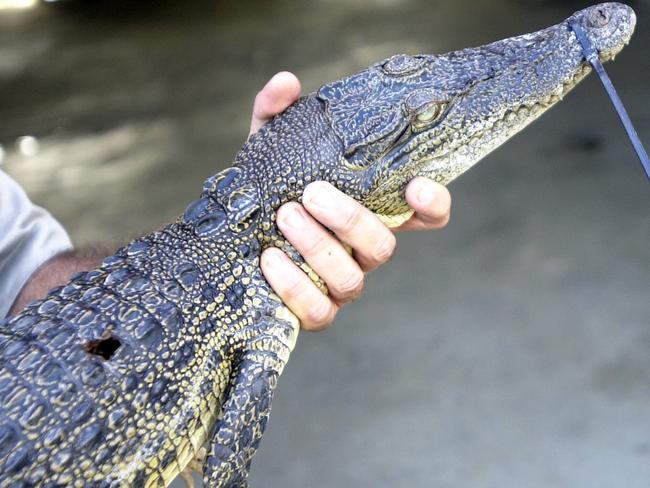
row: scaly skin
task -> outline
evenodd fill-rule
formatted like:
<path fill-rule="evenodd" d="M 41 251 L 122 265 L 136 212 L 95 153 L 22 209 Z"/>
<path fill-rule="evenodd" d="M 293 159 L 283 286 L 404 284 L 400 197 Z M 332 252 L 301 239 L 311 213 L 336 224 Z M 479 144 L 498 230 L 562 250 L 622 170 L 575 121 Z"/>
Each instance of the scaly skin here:
<path fill-rule="evenodd" d="M 45 300 L 30 305 L 21 315 L 0 324 L 0 486 L 167 486 L 206 446 L 208 452 L 202 473 L 207 487 L 246 487 L 247 471 L 266 424 L 276 383 L 296 341 L 300 323 L 266 284 L 259 267 L 260 251 L 273 244 L 287 250 L 299 265 L 308 268 L 275 226 L 275 211 L 285 202 L 300 199 L 303 188 L 314 180 L 327 180 L 377 213 L 390 225 L 397 225 L 410 215 L 404 197 L 405 184 L 418 174 L 446 184 L 543 113 L 590 71 L 566 21 L 554 27 L 480 47 L 437 56 L 395 56 L 299 100 L 250 139 L 229 168 L 206 181 L 203 193 L 174 224 L 137 240 L 107 258 L 99 269 L 78 275 L 68 286 L 53 290 Z M 580 22 L 604 61 L 614 56 L 630 38 L 636 21 L 632 10 L 619 4 L 605 4 L 576 13 L 570 20 Z"/>

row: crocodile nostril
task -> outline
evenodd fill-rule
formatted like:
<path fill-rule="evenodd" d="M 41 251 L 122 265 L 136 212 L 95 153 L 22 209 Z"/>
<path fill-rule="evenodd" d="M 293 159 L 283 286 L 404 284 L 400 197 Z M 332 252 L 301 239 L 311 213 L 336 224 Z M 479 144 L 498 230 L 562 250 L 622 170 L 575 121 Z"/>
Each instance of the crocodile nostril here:
<path fill-rule="evenodd" d="M 597 8 L 589 15 L 588 19 L 590 26 L 599 28 L 608 25 L 610 18 L 610 14 L 608 10 L 604 8 Z"/>

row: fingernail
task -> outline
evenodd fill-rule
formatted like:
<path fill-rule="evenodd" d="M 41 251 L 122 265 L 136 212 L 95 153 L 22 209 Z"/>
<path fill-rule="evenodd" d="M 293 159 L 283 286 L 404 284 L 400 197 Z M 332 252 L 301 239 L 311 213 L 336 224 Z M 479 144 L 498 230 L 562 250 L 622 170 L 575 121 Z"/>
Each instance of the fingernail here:
<path fill-rule="evenodd" d="M 288 226 L 294 229 L 299 230 L 303 228 L 305 224 L 305 219 L 301 212 L 296 208 L 292 208 L 287 214 L 282 217 L 282 222 Z"/>
<path fill-rule="evenodd" d="M 313 193 L 309 199 L 309 203 L 313 205 L 322 209 L 331 209 L 335 197 L 327 186 L 328 185 L 318 185 L 315 191 L 310 192 Z"/>
<path fill-rule="evenodd" d="M 430 188 L 424 187 L 418 191 L 417 198 L 419 202 L 423 205 L 428 205 L 432 203 L 435 199 L 436 194 L 434 190 Z"/>
<path fill-rule="evenodd" d="M 280 256 L 275 252 L 267 252 L 264 258 L 265 263 L 267 268 L 273 270 L 279 270 L 282 264 Z"/>

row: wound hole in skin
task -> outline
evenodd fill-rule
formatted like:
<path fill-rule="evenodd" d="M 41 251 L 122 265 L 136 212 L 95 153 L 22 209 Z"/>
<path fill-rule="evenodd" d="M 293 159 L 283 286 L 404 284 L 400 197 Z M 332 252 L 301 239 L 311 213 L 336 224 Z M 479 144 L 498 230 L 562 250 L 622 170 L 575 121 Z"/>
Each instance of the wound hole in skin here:
<path fill-rule="evenodd" d="M 85 351 L 91 354 L 100 356 L 109 361 L 114 354 L 121 345 L 121 341 L 115 335 L 97 340 L 88 342 L 83 345 Z"/>

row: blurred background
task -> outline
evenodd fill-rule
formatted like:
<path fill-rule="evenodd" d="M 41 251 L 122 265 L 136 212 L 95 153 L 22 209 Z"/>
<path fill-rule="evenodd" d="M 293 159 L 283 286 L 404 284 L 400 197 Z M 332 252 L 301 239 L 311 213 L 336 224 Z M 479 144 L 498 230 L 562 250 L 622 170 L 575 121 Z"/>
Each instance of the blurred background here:
<path fill-rule="evenodd" d="M 365 297 L 343 311 L 331 331 L 302 335 L 275 396 L 274 411 L 251 474 L 252 487 L 413 486 L 441 487 L 649 487 L 650 476 L 650 189 L 627 139 L 597 79 L 593 75 L 556 108 L 452 185 L 453 219 L 444 231 L 400 236 L 397 256 L 389 265 L 369 276 Z M 437 53 L 480 44 L 556 24 L 589 2 L 532 0 L 456 1 L 377 0 L 118 2 L 79 1 L 40 3 L 30 0 L 0 0 L 0 167 L 22 183 L 32 198 L 62 221 L 78 245 L 121 243 L 171 220 L 198 194 L 203 179 L 228 165 L 246 137 L 254 95 L 274 72 L 288 68 L 300 77 L 305 93 L 394 53 Z M 630 45 L 608 69 L 646 145 L 650 145 L 650 1 L 632 2 L 638 16 L 637 32 Z"/>

